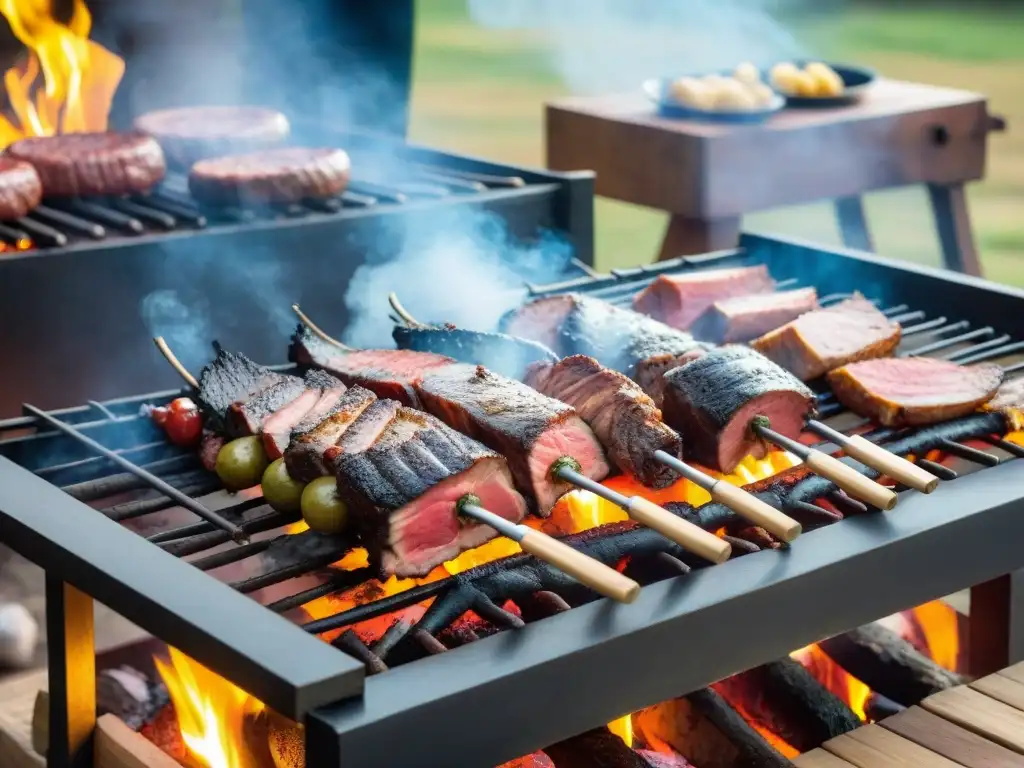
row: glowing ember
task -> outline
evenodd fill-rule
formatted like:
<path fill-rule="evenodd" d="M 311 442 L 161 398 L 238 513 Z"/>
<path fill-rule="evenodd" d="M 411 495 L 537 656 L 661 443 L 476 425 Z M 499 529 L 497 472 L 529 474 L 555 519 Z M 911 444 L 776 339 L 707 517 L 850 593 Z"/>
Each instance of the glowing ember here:
<path fill-rule="evenodd" d="M 896 633 L 940 666 L 951 671 L 958 671 L 960 650 L 959 617 L 955 609 L 940 600 L 936 600 L 918 607 L 883 619 L 879 623 Z"/>
<path fill-rule="evenodd" d="M 27 136 L 43 136 L 65 133 L 105 130 L 113 97 L 124 72 L 124 61 L 88 38 L 93 20 L 83 0 L 72 0 L 72 17 L 65 26 L 53 16 L 53 0 L 0 0 L 0 11 L 7 20 L 14 35 L 28 49 L 26 57 L 4 73 L 4 83 L 11 117 L 0 117 L 0 148 Z"/>
<path fill-rule="evenodd" d="M 790 653 L 790 657 L 801 663 L 818 681 L 834 695 L 847 704 L 850 708 L 863 722 L 867 722 L 866 706 L 871 693 L 867 685 L 844 670 L 822 651 L 818 645 L 814 644 Z"/>
<path fill-rule="evenodd" d="M 626 715 L 608 724 L 609 730 L 623 741 L 629 747 L 633 747 L 633 738 L 632 715 Z"/>

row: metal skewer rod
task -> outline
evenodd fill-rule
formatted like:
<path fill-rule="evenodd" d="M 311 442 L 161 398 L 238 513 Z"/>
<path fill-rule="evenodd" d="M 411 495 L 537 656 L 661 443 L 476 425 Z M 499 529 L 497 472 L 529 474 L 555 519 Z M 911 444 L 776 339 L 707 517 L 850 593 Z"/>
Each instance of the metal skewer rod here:
<path fill-rule="evenodd" d="M 639 594 L 640 586 L 637 582 L 566 544 L 541 532 L 520 524 L 513 523 L 479 506 L 477 497 L 467 494 L 457 502 L 457 510 L 460 515 L 464 515 L 493 528 L 501 535 L 519 543 L 523 550 L 572 576 L 578 581 L 605 596 L 623 603 L 632 603 Z"/>
<path fill-rule="evenodd" d="M 186 495 L 157 476 L 140 467 L 99 443 L 72 426 L 29 404 L 24 404 L 23 408 L 40 420 L 69 435 L 130 473 L 147 482 L 150 486 L 164 494 L 209 523 L 229 533 L 237 543 L 248 543 L 249 539 L 248 534 L 240 527 Z"/>
<path fill-rule="evenodd" d="M 686 479 L 709 493 L 713 500 L 729 508 L 739 516 L 756 526 L 760 527 L 781 540 L 788 543 L 796 539 L 802 532 L 802 524 L 739 487 L 721 479 L 716 479 L 685 463 L 662 450 L 657 450 L 654 455 L 655 459 L 676 471 Z"/>
<path fill-rule="evenodd" d="M 725 562 L 731 555 L 731 546 L 728 542 L 640 496 L 627 497 L 588 478 L 579 472 L 563 466 L 553 472 L 558 478 L 590 492 L 624 509 L 631 518 L 656 531 L 685 549 L 715 564 Z"/>
<path fill-rule="evenodd" d="M 159 336 L 154 338 L 154 343 L 168 362 L 183 379 L 195 389 L 199 389 L 199 384 L 195 377 L 189 372 L 171 350 L 163 337 Z"/>
<path fill-rule="evenodd" d="M 353 348 L 330 336 L 313 322 L 300 308 L 298 304 L 293 304 L 292 309 L 301 321 L 307 328 L 324 341 L 341 349 L 347 351 L 355 351 Z"/>
<path fill-rule="evenodd" d="M 390 292 L 388 298 L 389 303 L 399 317 L 411 328 L 429 328 L 430 326 L 420 322 L 413 317 L 404 307 L 400 302 L 395 292 Z"/>
<path fill-rule="evenodd" d="M 939 484 L 939 478 L 910 461 L 887 450 L 858 435 L 848 436 L 816 420 L 807 420 L 808 429 L 842 448 L 845 453 L 902 484 L 926 494 L 933 492 Z"/>
<path fill-rule="evenodd" d="M 898 495 L 890 489 L 869 479 L 851 467 L 823 452 L 806 446 L 773 430 L 759 419 L 762 417 L 755 417 L 750 424 L 752 431 L 762 439 L 794 454 L 803 460 L 806 465 L 817 474 L 828 479 L 850 495 L 883 510 L 890 510 L 897 504 Z"/>

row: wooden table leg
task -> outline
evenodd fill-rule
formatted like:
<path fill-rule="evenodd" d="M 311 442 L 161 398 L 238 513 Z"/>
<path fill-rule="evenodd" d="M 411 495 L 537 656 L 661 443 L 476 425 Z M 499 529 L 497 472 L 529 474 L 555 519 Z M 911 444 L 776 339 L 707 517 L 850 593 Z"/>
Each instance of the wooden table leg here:
<path fill-rule="evenodd" d="M 962 182 L 948 185 L 928 184 L 928 190 L 943 257 L 944 266 L 949 269 L 976 276 L 981 276 L 981 267 L 973 235 L 966 198 L 965 188 Z"/>
<path fill-rule="evenodd" d="M 681 256 L 694 255 L 737 247 L 740 230 L 740 218 L 734 218 L 707 220 L 691 219 L 678 215 L 672 215 L 663 240 L 658 260 L 663 261 Z"/>
<path fill-rule="evenodd" d="M 860 196 L 835 199 L 834 205 L 841 238 L 844 245 L 849 248 L 865 251 L 873 252 L 874 248 L 868 227 L 863 200 Z"/>
<path fill-rule="evenodd" d="M 1024 570 L 1020 570 L 974 586 L 970 591 L 970 603 L 968 651 L 968 672 L 973 676 L 984 676 L 1024 660 Z"/>

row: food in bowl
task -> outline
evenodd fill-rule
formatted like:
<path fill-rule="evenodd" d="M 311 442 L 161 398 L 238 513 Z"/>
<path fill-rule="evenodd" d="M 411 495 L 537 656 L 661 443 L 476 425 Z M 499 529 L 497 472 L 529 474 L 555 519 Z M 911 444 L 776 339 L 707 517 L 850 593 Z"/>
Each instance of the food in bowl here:
<path fill-rule="evenodd" d="M 691 109 L 708 112 L 753 112 L 769 108 L 775 99 L 775 93 L 768 85 L 762 82 L 759 70 L 751 64 L 746 63 L 739 65 L 731 76 L 712 74 L 701 77 L 684 77 L 673 81 L 669 88 L 669 96 L 674 102 Z"/>
<path fill-rule="evenodd" d="M 845 84 L 837 72 L 826 64 L 819 62 L 811 62 L 801 68 L 790 62 L 783 62 L 773 66 L 768 76 L 772 86 L 784 95 L 808 98 L 826 98 L 840 96 L 845 90 Z"/>

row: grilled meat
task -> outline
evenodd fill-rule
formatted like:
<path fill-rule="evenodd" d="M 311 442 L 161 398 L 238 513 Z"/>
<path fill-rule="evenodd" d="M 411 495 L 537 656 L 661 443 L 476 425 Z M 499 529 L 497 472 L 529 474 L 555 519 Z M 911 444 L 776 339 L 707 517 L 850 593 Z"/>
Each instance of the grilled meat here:
<path fill-rule="evenodd" d="M 397 416 L 402 406 L 396 400 L 375 400 L 359 416 L 349 429 L 345 430 L 338 442 L 324 453 L 324 462 L 327 467 L 332 467 L 335 460 L 344 453 L 354 453 L 366 450 L 377 441 L 382 433 Z"/>
<path fill-rule="evenodd" d="M 795 290 L 742 296 L 716 301 L 702 313 L 692 325 L 691 330 L 696 338 L 720 344 L 750 341 L 791 321 L 803 314 L 818 308 L 816 291 L 813 287 Z"/>
<path fill-rule="evenodd" d="M 695 320 L 717 301 L 773 291 L 774 284 L 765 265 L 749 267 L 706 270 L 659 276 L 634 298 L 633 307 L 636 311 L 650 316 L 674 328 L 688 329 Z"/>
<path fill-rule="evenodd" d="M 189 171 L 188 183 L 191 194 L 199 202 L 215 206 L 298 203 L 303 200 L 337 196 L 344 190 L 350 179 L 351 162 L 347 154 L 341 149 L 288 147 L 207 159 L 196 162 Z"/>
<path fill-rule="evenodd" d="M 652 458 L 656 450 L 661 450 L 680 459 L 682 454 L 682 440 L 678 434 L 662 422 L 661 413 L 637 383 L 622 374 L 603 367 L 593 358 L 575 354 L 556 363 L 535 363 L 527 372 L 526 383 L 540 392 L 574 407 L 580 416 L 591 428 L 605 447 L 612 462 L 622 471 L 632 475 L 645 485 L 662 489 L 678 478 L 673 471 Z"/>
<path fill-rule="evenodd" d="M 326 342 L 300 324 L 293 337 L 289 352 L 289 359 L 297 364 L 316 367 L 327 371 L 338 378 L 349 386 L 358 385 L 370 390 L 383 399 L 394 399 L 405 405 L 418 408 L 422 407 L 415 389 L 416 385 L 427 371 L 453 363 L 451 358 L 426 352 L 407 350 L 383 350 L 347 351 Z"/>
<path fill-rule="evenodd" d="M 526 513 L 526 503 L 516 491 L 505 459 L 428 415 L 402 407 L 373 445 L 360 452 L 342 453 L 335 462 L 338 489 L 369 552 L 384 574 L 405 577 L 423 577 L 438 565 L 496 536 L 494 529 L 459 517 L 456 504 L 465 495 L 471 493 L 480 499 L 481 506 L 511 521 L 519 522 Z"/>
<path fill-rule="evenodd" d="M 55 136 L 26 138 L 15 142 L 5 151 L 8 157 L 30 163 L 38 173 L 45 197 L 65 197 L 134 194 L 148 191 L 163 179 L 166 169 L 164 155 L 158 143 L 153 138 L 139 134 L 100 133 L 71 133 Z"/>
<path fill-rule="evenodd" d="M 322 420 L 330 409 L 340 400 L 346 390 L 345 384 L 321 370 L 314 370 L 307 373 L 304 379 L 304 390 L 294 399 L 278 409 L 264 419 L 260 428 L 261 435 L 267 455 L 272 460 L 280 458 L 289 445 L 293 431 L 301 424 L 313 420 Z"/>
<path fill-rule="evenodd" d="M 330 464 L 326 456 L 327 451 L 337 445 L 346 432 L 377 399 L 373 392 L 358 386 L 353 386 L 344 392 L 326 413 L 321 414 L 314 425 L 312 420 L 302 422 L 293 430 L 290 443 L 284 452 L 284 460 L 290 476 L 298 481 L 307 482 L 330 473 Z"/>
<path fill-rule="evenodd" d="M 525 374 L 528 365 L 538 362 L 554 363 L 558 361 L 558 356 L 548 348 L 536 342 L 499 333 L 487 333 L 463 330 L 447 323 L 444 327 L 412 328 L 397 325 L 392 334 L 398 348 L 441 354 L 463 363 L 480 364 L 499 374 L 521 380 Z"/>
<path fill-rule="evenodd" d="M 277 411 L 287 406 L 302 395 L 307 389 L 302 377 L 288 375 L 281 375 L 279 379 L 269 386 L 250 396 L 229 406 L 226 417 L 226 430 L 229 437 L 237 437 L 260 434 L 264 422 Z"/>
<path fill-rule="evenodd" d="M 678 355 L 709 346 L 696 341 L 689 334 L 632 311 L 622 309 L 601 300 L 577 295 L 558 295 L 535 300 L 503 317 L 501 330 L 510 335 L 534 340 L 546 345 L 560 355 L 584 354 L 598 360 L 602 365 L 635 378 L 638 364 L 656 355 L 669 354 Z"/>
<path fill-rule="evenodd" d="M 758 353 L 746 347 L 728 346 L 710 351 L 702 357 L 667 373 L 663 410 L 665 421 L 686 437 L 688 458 L 728 474 L 748 454 L 761 459 L 766 453 L 766 446 L 749 430 L 750 421 L 756 416 L 766 416 L 775 431 L 795 439 L 802 431 L 806 417 L 812 413 L 815 400 L 813 393 L 792 375 Z"/>
<path fill-rule="evenodd" d="M 664 398 L 664 391 L 667 383 L 663 375 L 673 369 L 686 364 L 702 356 L 707 352 L 704 348 L 699 348 L 678 355 L 674 354 L 667 354 L 655 355 L 637 364 L 634 374 L 634 378 L 644 392 L 650 396 L 656 407 L 660 408 Z"/>
<path fill-rule="evenodd" d="M 211 472 L 215 472 L 217 458 L 220 451 L 226 441 L 222 435 L 210 431 L 204 430 L 201 439 L 199 453 L 201 463 L 205 469 Z"/>
<path fill-rule="evenodd" d="M 215 359 L 203 368 L 198 379 L 199 384 L 196 399 L 204 413 L 204 420 L 211 430 L 220 433 L 224 432 L 224 420 L 231 405 L 238 402 L 242 402 L 261 391 L 289 377 L 257 364 L 241 354 L 227 351 L 215 344 L 216 352 Z"/>
<path fill-rule="evenodd" d="M 42 194 L 42 186 L 38 173 L 32 165 L 26 162 L 6 157 L 0 157 L 0 221 L 7 221 L 23 217 L 41 202 Z"/>
<path fill-rule="evenodd" d="M 870 302 L 858 293 L 853 297 L 834 306 L 809 312 L 752 342 L 754 348 L 804 381 L 809 381 L 841 366 L 858 361 L 891 356 L 901 340 L 901 327 L 890 320 Z"/>
<path fill-rule="evenodd" d="M 953 419 L 970 413 L 992 399 L 1000 388 L 1004 375 L 1000 366 L 990 364 L 963 366 L 945 360 L 912 357 L 868 360 L 847 365 L 830 372 L 827 380 L 840 402 L 859 415 L 870 418 L 886 426 L 917 426 Z"/>
<path fill-rule="evenodd" d="M 534 497 L 540 514 L 546 516 L 560 496 L 572 488 L 551 475 L 552 464 L 561 457 L 570 456 L 580 464 L 582 474 L 596 480 L 604 478 L 610 472 L 602 448 L 591 430 L 570 406 L 546 396 L 524 384 L 493 373 L 480 366 L 452 364 L 426 373 L 417 388 L 425 409 L 453 428 L 477 440 L 506 457 L 518 488 Z"/>

